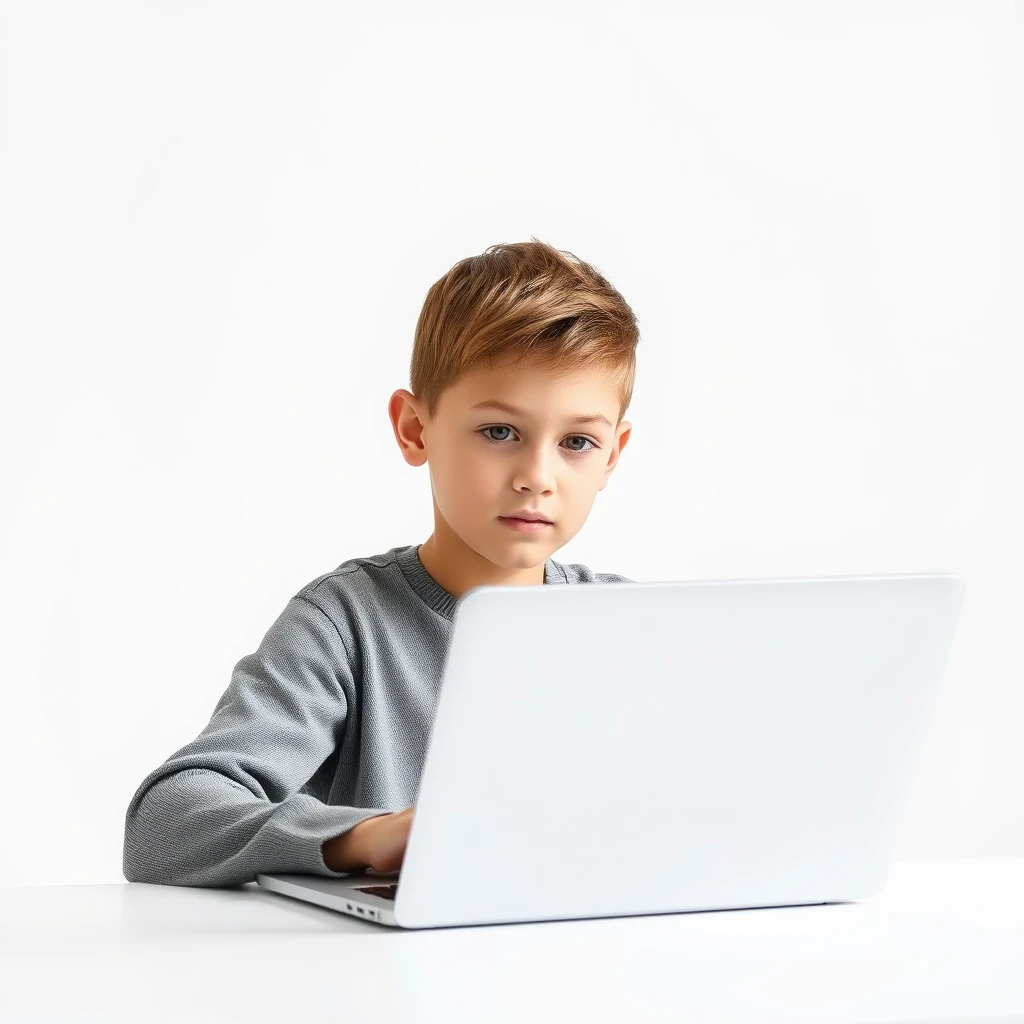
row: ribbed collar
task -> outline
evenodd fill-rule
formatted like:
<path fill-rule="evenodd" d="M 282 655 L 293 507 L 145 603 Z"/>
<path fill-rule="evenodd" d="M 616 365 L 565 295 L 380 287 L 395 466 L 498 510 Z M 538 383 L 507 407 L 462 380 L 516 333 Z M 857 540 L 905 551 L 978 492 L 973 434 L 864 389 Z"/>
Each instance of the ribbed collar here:
<path fill-rule="evenodd" d="M 395 549 L 395 559 L 412 589 L 428 606 L 445 618 L 453 620 L 458 600 L 434 579 L 425 568 L 418 554 L 419 544 L 413 544 Z M 545 561 L 544 584 L 563 584 L 569 582 L 562 565 L 550 558 Z"/>

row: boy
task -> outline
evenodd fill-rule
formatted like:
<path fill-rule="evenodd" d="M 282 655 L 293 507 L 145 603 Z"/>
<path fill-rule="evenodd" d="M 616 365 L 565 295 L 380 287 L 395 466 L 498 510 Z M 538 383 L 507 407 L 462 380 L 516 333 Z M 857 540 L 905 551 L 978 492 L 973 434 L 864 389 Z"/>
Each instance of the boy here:
<path fill-rule="evenodd" d="M 577 534 L 630 436 L 631 424 L 623 420 L 635 378 L 636 318 L 622 297 L 593 267 L 534 238 L 530 242 L 496 246 L 459 262 L 429 289 L 415 329 L 409 390 L 393 393 L 388 408 L 396 440 L 408 465 L 429 465 L 435 530 L 425 542 L 347 561 L 304 586 L 288 602 L 255 651 L 239 660 L 205 730 L 145 778 L 128 804 L 122 869 L 127 880 L 190 886 L 231 886 L 253 881 L 257 872 L 298 872 L 336 877 L 362 869 L 397 871 L 403 859 L 457 601 L 474 586 L 629 582 L 628 578 L 555 561 L 550 555 Z"/>

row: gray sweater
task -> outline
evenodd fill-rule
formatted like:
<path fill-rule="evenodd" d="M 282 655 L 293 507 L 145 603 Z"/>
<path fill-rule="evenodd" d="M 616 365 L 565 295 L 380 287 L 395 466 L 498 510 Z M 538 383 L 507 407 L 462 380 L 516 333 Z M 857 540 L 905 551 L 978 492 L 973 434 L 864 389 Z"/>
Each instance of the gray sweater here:
<path fill-rule="evenodd" d="M 224 888 L 253 881 L 257 872 L 294 872 L 346 878 L 323 863 L 322 844 L 366 819 L 415 804 L 458 600 L 431 577 L 418 557 L 418 545 L 406 545 L 375 556 L 352 558 L 300 588 L 269 628 L 256 651 L 239 659 L 205 729 L 144 778 L 127 806 L 122 869 L 127 881 Z M 559 563 L 549 558 L 544 567 L 544 584 L 631 582 L 626 577 L 592 571 L 584 565 Z"/>

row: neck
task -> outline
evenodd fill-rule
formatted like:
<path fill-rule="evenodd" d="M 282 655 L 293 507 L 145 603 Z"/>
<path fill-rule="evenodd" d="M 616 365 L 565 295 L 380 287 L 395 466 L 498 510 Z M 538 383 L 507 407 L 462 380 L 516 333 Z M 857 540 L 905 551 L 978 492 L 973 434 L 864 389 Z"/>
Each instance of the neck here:
<path fill-rule="evenodd" d="M 419 546 L 418 553 L 423 566 L 434 580 L 457 599 L 473 587 L 485 585 L 539 585 L 544 583 L 545 563 L 521 569 L 511 569 L 497 565 L 482 556 L 450 532 L 435 530 L 429 538 Z"/>

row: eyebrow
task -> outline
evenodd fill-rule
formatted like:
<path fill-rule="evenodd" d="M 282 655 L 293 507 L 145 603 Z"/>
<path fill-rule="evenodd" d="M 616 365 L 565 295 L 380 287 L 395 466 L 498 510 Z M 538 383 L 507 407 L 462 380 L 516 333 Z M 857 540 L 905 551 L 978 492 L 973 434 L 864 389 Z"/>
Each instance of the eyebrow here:
<path fill-rule="evenodd" d="M 524 417 L 528 415 L 526 411 L 499 400 L 486 400 L 471 407 L 470 411 L 489 408 L 501 411 L 510 415 Z M 614 426 L 603 414 L 591 414 L 589 415 L 580 415 L 569 418 L 567 422 L 575 424 L 602 422 L 609 427 Z"/>

